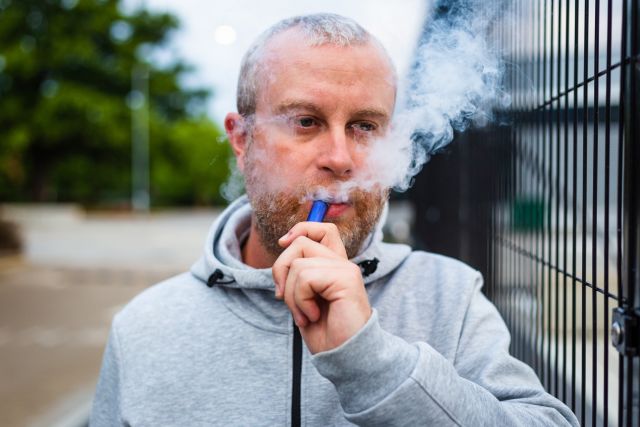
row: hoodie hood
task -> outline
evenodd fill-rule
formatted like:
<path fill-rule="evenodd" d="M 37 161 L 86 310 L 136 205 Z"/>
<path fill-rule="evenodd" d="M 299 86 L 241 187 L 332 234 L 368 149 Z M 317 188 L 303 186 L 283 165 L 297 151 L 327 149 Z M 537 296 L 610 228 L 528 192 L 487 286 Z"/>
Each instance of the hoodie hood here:
<path fill-rule="evenodd" d="M 274 285 L 271 268 L 259 269 L 252 268 L 242 262 L 241 246 L 248 236 L 251 224 L 251 206 L 246 195 L 241 197 L 228 206 L 214 222 L 209 232 L 205 243 L 203 256 L 193 265 L 191 271 L 194 276 L 211 286 L 216 285 L 232 288 L 274 290 Z M 350 260 L 362 267 L 365 284 L 378 280 L 391 272 L 409 256 L 412 250 L 409 246 L 401 244 L 390 244 L 382 242 L 382 226 L 386 220 L 387 206 L 382 215 L 377 227 L 365 241 L 359 254 Z"/>

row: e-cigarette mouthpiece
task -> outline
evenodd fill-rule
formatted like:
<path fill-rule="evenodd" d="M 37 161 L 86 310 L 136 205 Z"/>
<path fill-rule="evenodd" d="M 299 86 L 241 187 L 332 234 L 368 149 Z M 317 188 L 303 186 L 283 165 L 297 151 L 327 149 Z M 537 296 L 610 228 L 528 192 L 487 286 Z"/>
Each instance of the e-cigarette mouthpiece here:
<path fill-rule="evenodd" d="M 310 211 L 307 218 L 307 221 L 314 222 L 322 222 L 327 212 L 329 205 L 325 202 L 321 200 L 315 200 L 313 203 Z"/>

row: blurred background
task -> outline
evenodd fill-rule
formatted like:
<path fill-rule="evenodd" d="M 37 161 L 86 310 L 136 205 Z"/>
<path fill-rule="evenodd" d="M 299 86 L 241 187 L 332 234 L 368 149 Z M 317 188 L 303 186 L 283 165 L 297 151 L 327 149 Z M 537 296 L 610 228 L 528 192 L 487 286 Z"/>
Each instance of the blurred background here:
<path fill-rule="evenodd" d="M 355 18 L 388 46 L 402 76 L 407 73 L 428 5 L 420 0 L 407 0 L 394 5 L 384 1 L 261 1 L 75 0 L 0 0 L 0 426 L 83 425 L 86 421 L 112 316 L 132 297 L 155 282 L 188 269 L 201 253 L 208 228 L 235 189 L 223 186 L 230 174 L 231 154 L 221 128 L 225 113 L 235 110 L 235 91 L 241 56 L 261 32 L 280 19 L 302 13 L 333 12 Z M 411 212 L 400 206 L 394 231 L 400 238 L 407 239 Z"/>
<path fill-rule="evenodd" d="M 112 316 L 137 293 L 163 278 L 187 270 L 200 254 L 209 225 L 239 189 L 221 123 L 226 112 L 235 110 L 235 88 L 241 57 L 258 34 L 280 19 L 301 13 L 332 12 L 352 17 L 380 39 L 397 66 L 401 82 L 398 106 L 419 77 L 416 50 L 434 41 L 433 26 L 461 26 L 461 16 L 485 20 L 495 8 L 504 11 L 483 35 L 504 59 L 504 87 L 512 99 L 487 126 L 455 134 L 454 142 L 431 159 L 407 193 L 392 195 L 385 239 L 460 258 L 484 274 L 486 295 L 496 304 L 512 334 L 511 352 L 532 367 L 547 390 L 570 406 L 583 425 L 638 425 L 640 385 L 640 224 L 640 105 L 640 3 L 636 0 L 409 0 L 239 1 L 189 0 L 0 0 L 0 426 L 85 426 Z"/>

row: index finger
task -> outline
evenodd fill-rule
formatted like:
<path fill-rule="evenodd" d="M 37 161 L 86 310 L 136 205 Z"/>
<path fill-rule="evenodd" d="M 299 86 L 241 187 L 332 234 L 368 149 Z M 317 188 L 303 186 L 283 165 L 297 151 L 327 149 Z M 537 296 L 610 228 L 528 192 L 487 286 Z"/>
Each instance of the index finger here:
<path fill-rule="evenodd" d="M 291 265 L 297 258 L 308 258 L 312 257 L 325 258 L 336 258 L 340 259 L 341 257 L 327 247 L 304 236 L 298 238 L 281 253 L 272 266 L 272 274 L 278 291 L 282 291 L 281 286 L 284 286 Z"/>
<path fill-rule="evenodd" d="M 278 242 L 280 246 L 285 247 L 289 246 L 297 237 L 304 236 L 323 245 L 342 257 L 347 258 L 346 250 L 336 225 L 332 223 L 306 222 L 300 222 L 290 229 L 286 235 L 280 238 Z"/>

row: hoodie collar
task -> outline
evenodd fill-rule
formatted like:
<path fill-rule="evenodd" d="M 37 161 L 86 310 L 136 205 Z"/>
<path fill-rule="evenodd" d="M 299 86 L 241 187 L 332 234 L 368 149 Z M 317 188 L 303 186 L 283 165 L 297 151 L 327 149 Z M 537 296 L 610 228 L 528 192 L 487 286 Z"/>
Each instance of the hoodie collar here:
<path fill-rule="evenodd" d="M 193 266 L 191 270 L 192 274 L 206 283 L 222 285 L 228 287 L 236 288 L 274 290 L 271 268 L 256 269 L 247 265 L 242 262 L 241 247 L 248 236 L 251 223 L 251 207 L 246 195 L 241 197 L 228 206 L 213 223 L 206 240 L 203 255 Z M 366 240 L 360 253 L 350 261 L 360 265 L 363 270 L 368 270 L 363 275 L 366 285 L 390 273 L 410 254 L 411 250 L 407 245 L 382 243 L 382 225 L 386 218 L 387 209 L 385 205 L 385 209 L 377 228 Z"/>

